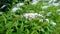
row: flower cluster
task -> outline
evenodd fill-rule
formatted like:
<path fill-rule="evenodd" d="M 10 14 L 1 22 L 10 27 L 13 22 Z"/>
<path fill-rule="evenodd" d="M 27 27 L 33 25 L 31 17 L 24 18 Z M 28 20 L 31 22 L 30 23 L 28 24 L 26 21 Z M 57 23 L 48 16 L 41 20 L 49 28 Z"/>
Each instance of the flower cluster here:
<path fill-rule="evenodd" d="M 20 10 L 20 8 L 14 7 L 12 10 L 12 12 L 17 12 L 15 11 Z"/>
<path fill-rule="evenodd" d="M 38 0 L 33 0 L 32 3 L 32 5 L 34 5 L 38 3 Z"/>
<path fill-rule="evenodd" d="M 18 10 L 23 10 L 19 7 L 24 5 L 24 3 L 17 3 L 15 7 L 13 9 L 12 7 L 12 12 L 16 12 Z"/>
<path fill-rule="evenodd" d="M 44 17 L 40 14 L 36 13 L 25 13 L 23 16 L 26 18 L 31 19 L 35 18 L 37 16 Z"/>
<path fill-rule="evenodd" d="M 51 22 L 52 26 L 54 26 L 55 28 L 56 24 L 55 22 Z"/>
<path fill-rule="evenodd" d="M 39 18 L 39 22 L 44 22 L 44 20 L 48 23 L 52 25 L 53 26 L 57 25 L 56 24 L 55 22 L 50 22 L 50 20 L 49 19 L 45 19 L 44 16 L 40 15 L 42 14 L 34 13 L 24 13 L 23 16 L 27 19 L 31 20 L 37 17 L 38 19 L 38 17 L 42 17 L 43 18 Z M 48 17 L 50 15 L 50 11 L 49 13 Z"/>
<path fill-rule="evenodd" d="M 23 3 L 19 3 L 15 5 L 17 5 L 17 7 L 23 6 L 25 4 Z"/>
<path fill-rule="evenodd" d="M 46 9 L 50 6 L 43 6 L 40 8 L 45 9 Z"/>

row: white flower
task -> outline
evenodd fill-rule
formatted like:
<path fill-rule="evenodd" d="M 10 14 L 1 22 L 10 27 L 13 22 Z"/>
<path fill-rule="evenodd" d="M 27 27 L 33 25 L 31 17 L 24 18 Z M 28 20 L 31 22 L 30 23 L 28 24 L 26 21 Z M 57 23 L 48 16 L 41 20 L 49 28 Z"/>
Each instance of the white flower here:
<path fill-rule="evenodd" d="M 40 14 L 37 14 L 37 16 L 44 17 Z"/>
<path fill-rule="evenodd" d="M 47 3 L 50 3 L 54 0 L 51 0 Z"/>
<path fill-rule="evenodd" d="M 23 3 L 19 3 L 18 2 L 17 7 L 22 6 L 25 4 Z"/>
<path fill-rule="evenodd" d="M 32 5 L 34 5 L 38 3 L 38 0 L 33 0 L 32 3 Z"/>
<path fill-rule="evenodd" d="M 34 17 L 38 16 L 42 17 L 43 16 L 37 13 L 25 13 L 23 16 L 26 18 L 31 19 L 36 18 Z"/>
<path fill-rule="evenodd" d="M 36 18 L 34 17 L 38 14 L 36 13 L 25 13 L 24 15 L 26 18 L 31 17 L 32 18 Z"/>
<path fill-rule="evenodd" d="M 58 0 L 53 0 L 54 2 Z"/>
<path fill-rule="evenodd" d="M 15 12 L 21 8 L 14 7 L 12 10 L 12 12 Z"/>
<path fill-rule="evenodd" d="M 2 9 L 7 5 L 4 5 L 0 8 Z"/>
<path fill-rule="evenodd" d="M 2 12 L 0 12 L 0 15 L 4 13 Z"/>
<path fill-rule="evenodd" d="M 58 0 L 51 0 L 47 3 L 53 3 L 57 1 Z"/>
<path fill-rule="evenodd" d="M 54 22 L 50 23 L 54 26 L 56 26 L 56 23 Z"/>
<path fill-rule="evenodd" d="M 55 6 L 59 6 L 60 4 L 58 3 L 54 3 L 51 5 Z"/>
<path fill-rule="evenodd" d="M 43 19 L 40 19 L 39 22 L 43 22 Z"/>
<path fill-rule="evenodd" d="M 45 15 L 48 16 L 49 16 L 53 13 L 51 12 L 49 12 Z"/>
<path fill-rule="evenodd" d="M 48 23 L 49 23 L 49 19 L 45 19 Z"/>
<path fill-rule="evenodd" d="M 40 8 L 45 9 L 49 7 L 50 6 L 43 6 Z"/>

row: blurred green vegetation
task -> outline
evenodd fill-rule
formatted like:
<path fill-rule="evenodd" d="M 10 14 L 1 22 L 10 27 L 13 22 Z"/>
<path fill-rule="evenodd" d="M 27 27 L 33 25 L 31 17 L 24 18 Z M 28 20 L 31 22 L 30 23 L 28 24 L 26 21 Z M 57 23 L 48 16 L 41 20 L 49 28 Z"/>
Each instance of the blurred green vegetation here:
<path fill-rule="evenodd" d="M 60 6 L 53 6 L 54 5 L 44 4 L 42 2 L 38 2 L 36 5 L 32 5 L 31 2 L 30 2 L 31 0 L 28 1 L 22 1 L 22 0 L 12 0 L 12 2 L 10 3 L 10 2 L 7 2 L 7 3 L 5 2 L 6 4 L 8 3 L 8 4 L 11 4 L 10 7 L 9 6 L 7 10 L 5 10 L 6 12 L 4 12 L 0 10 L 0 12 L 3 12 L 2 14 L 0 14 L 0 34 L 60 34 L 60 19 L 59 18 L 60 18 L 60 11 L 57 11 L 58 9 L 60 9 Z M 29 20 L 24 17 L 23 16 L 24 13 L 38 13 L 38 14 L 42 14 L 44 18 L 37 17 L 35 19 Z M 24 2 L 24 5 L 23 6 L 21 6 L 19 8 L 21 8 L 22 10 L 18 10 L 15 12 L 12 11 L 12 10 L 14 7 L 18 7 L 15 5 L 20 2 L 19 1 L 21 2 Z M 53 21 L 56 22 L 56 26 L 52 26 L 51 22 Z M 48 8 L 42 9 L 43 6 L 50 6 Z M 47 23 L 45 19 L 49 19 L 49 23 L 48 22 Z M 47 13 L 51 12 L 51 14 L 49 14 L 49 16 L 47 16 Z M 43 22 L 42 22 L 41 21 L 39 22 L 39 20 L 43 19 Z M 9 0 L 9 1 L 11 1 L 11 0 Z M 3 1 L 4 2 L 4 0 Z M 10 7 L 12 7 L 10 8 Z M 2 1 L 2 0 L 1 0 Z M 8 0 L 7 0 L 8 1 Z M 4 3 L 3 3 L 4 4 Z"/>

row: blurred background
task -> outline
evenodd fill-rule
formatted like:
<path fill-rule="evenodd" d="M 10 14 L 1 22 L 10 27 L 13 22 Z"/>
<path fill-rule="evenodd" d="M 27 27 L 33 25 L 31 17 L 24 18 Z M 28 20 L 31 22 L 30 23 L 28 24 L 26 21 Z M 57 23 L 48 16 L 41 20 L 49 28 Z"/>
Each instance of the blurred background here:
<path fill-rule="evenodd" d="M 0 0 L 0 34 L 60 34 L 60 0 Z"/>

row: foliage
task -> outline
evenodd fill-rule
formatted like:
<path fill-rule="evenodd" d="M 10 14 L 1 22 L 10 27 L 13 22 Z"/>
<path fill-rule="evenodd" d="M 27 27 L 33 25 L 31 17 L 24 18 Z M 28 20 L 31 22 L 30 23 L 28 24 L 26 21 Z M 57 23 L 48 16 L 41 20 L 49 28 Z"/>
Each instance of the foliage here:
<path fill-rule="evenodd" d="M 56 27 L 54 26 L 57 25 L 52 23 L 54 22 L 59 23 L 60 21 L 59 17 L 60 18 L 59 12 L 60 14 L 60 12 L 56 10 L 60 9 L 59 7 L 60 7 L 60 6 L 53 6 L 48 4 L 43 4 L 42 2 L 38 2 L 36 5 L 32 5 L 31 2 L 27 3 L 29 2 L 24 2 L 24 5 L 18 7 L 17 5 L 16 7 L 16 3 L 14 4 L 13 5 L 14 2 L 19 2 L 17 0 L 13 0 L 13 2 L 12 1 L 12 6 L 10 7 L 13 7 L 8 9 L 10 10 L 6 12 L 1 11 L 4 13 L 0 14 L 0 34 L 52 34 L 56 31 L 54 31 Z M 23 15 L 26 13 L 37 13 L 42 15 L 44 17 L 38 16 L 30 20 Z M 50 6 L 50 7 L 43 9 L 41 8 L 46 5 Z M 15 11 L 13 11 L 11 10 L 15 8 L 14 7 L 20 8 Z M 52 12 L 49 14 L 47 13 Z M 22 0 L 20 0 L 20 1 L 21 1 Z M 9 3 L 9 2 L 8 1 L 8 3 Z M 17 4 L 18 4 L 19 3 L 17 3 Z"/>

